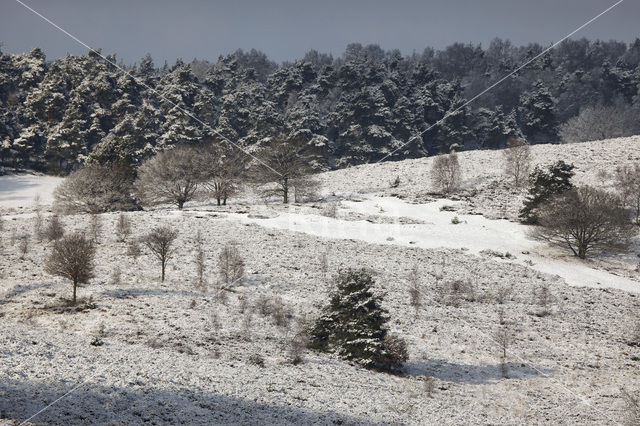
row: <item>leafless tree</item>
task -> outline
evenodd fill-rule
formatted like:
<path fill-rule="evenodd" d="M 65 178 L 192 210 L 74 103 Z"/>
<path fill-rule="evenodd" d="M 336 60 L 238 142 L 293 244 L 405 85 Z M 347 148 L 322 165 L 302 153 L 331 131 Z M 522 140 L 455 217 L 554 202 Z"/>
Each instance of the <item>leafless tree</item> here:
<path fill-rule="evenodd" d="M 93 277 L 94 265 L 95 247 L 91 240 L 87 238 L 81 233 L 73 233 L 56 240 L 53 246 L 52 251 L 46 262 L 45 269 L 48 274 L 59 276 L 71 280 L 73 284 L 73 296 L 72 303 L 76 304 L 77 287 L 79 283 L 86 283 Z"/>
<path fill-rule="evenodd" d="M 34 208 L 35 212 L 34 225 L 34 235 L 38 241 L 42 241 L 43 237 L 44 237 L 43 232 L 44 221 L 42 213 L 42 207 L 40 203 L 40 196 L 36 195 L 34 198 Z"/>
<path fill-rule="evenodd" d="M 127 216 L 122 213 L 119 214 L 116 224 L 115 232 L 119 242 L 125 242 L 128 237 L 130 236 L 131 232 L 131 222 Z"/>
<path fill-rule="evenodd" d="M 122 210 L 134 210 L 138 208 L 133 196 L 133 171 L 130 167 L 122 165 L 109 166 L 92 164 L 71 173 L 54 191 L 54 210 L 64 213 L 98 213 Z"/>
<path fill-rule="evenodd" d="M 561 247 L 570 249 L 577 256 L 584 259 L 589 251 L 597 251 L 622 249 L 627 247 L 630 238 L 634 232 L 633 226 L 630 222 L 627 213 L 616 196 L 604 191 L 588 187 L 566 191 L 541 206 L 539 210 L 539 227 L 530 233 L 533 238 Z"/>
<path fill-rule="evenodd" d="M 218 266 L 220 279 L 226 286 L 232 286 L 241 280 L 244 276 L 244 261 L 242 258 L 235 242 L 230 242 L 224 246 L 219 255 L 219 262 Z"/>
<path fill-rule="evenodd" d="M 499 356 L 501 363 L 501 371 L 504 378 L 508 377 L 508 366 L 507 362 L 508 350 L 512 343 L 514 339 L 514 335 L 511 326 L 510 322 L 504 320 L 504 314 L 503 311 L 500 315 L 500 327 L 496 333 L 495 332 L 494 338 L 497 343 L 499 347 Z"/>
<path fill-rule="evenodd" d="M 409 274 L 407 279 L 409 284 L 409 290 L 410 302 L 411 306 L 415 309 L 415 314 L 417 318 L 418 314 L 421 305 L 421 301 L 420 278 L 420 273 L 418 265 L 414 265 Z"/>
<path fill-rule="evenodd" d="M 201 149 L 201 168 L 205 174 L 203 185 L 217 202 L 218 205 L 226 205 L 227 199 L 237 193 L 240 182 L 245 172 L 245 156 L 236 150 L 223 149 L 227 145 L 215 141 L 210 143 Z"/>
<path fill-rule="evenodd" d="M 144 205 L 175 204 L 181 210 L 185 203 L 195 199 L 206 178 L 206 174 L 203 169 L 199 150 L 194 147 L 182 145 L 157 154 L 142 165 L 139 169 L 135 187 Z"/>
<path fill-rule="evenodd" d="M 640 225 L 640 163 L 633 166 L 635 167 L 620 167 L 616 169 L 616 185 L 621 197 L 623 205 L 631 208 L 635 219 L 634 220 L 636 224 Z"/>
<path fill-rule="evenodd" d="M 100 216 L 96 213 L 92 213 L 91 215 L 90 224 L 90 230 L 92 238 L 93 243 L 98 243 L 100 236 L 100 235 L 102 228 L 102 224 Z"/>
<path fill-rule="evenodd" d="M 515 138 L 510 138 L 507 142 L 507 147 L 503 152 L 505 168 L 505 175 L 509 177 L 515 187 L 520 187 L 525 183 L 528 176 L 529 176 L 531 165 L 531 159 L 530 148 L 523 139 Z"/>
<path fill-rule="evenodd" d="M 312 171 L 308 158 L 305 154 L 305 145 L 302 140 L 281 135 L 271 139 L 266 147 L 261 150 L 257 156 L 264 164 L 260 163 L 255 166 L 253 174 L 254 181 L 266 188 L 263 192 L 265 196 L 281 196 L 284 204 L 288 203 L 291 190 L 295 189 L 301 193 L 318 184 L 310 175 Z"/>
<path fill-rule="evenodd" d="M 434 160 L 431 172 L 431 180 L 434 187 L 443 193 L 448 194 L 457 190 L 460 187 L 462 176 L 457 154 L 454 151 L 449 154 L 437 155 Z"/>
<path fill-rule="evenodd" d="M 203 288 L 205 284 L 205 280 L 204 278 L 206 267 L 206 260 L 204 251 L 203 246 L 203 240 L 202 235 L 199 229 L 194 240 L 196 250 L 195 263 L 196 261 L 197 283 L 198 287 Z"/>
<path fill-rule="evenodd" d="M 44 231 L 45 238 L 49 241 L 55 241 L 63 237 L 65 232 L 64 227 L 58 215 L 54 214 L 50 218 Z"/>
<path fill-rule="evenodd" d="M 617 105 L 613 106 L 605 106 L 587 107 L 581 110 L 579 115 L 570 119 L 564 124 L 560 126 L 559 134 L 563 142 L 567 143 L 582 142 L 629 136 L 636 134 L 640 131 L 640 122 L 637 117 L 637 112 L 631 107 L 624 105 Z"/>
<path fill-rule="evenodd" d="M 166 265 L 174 253 L 173 243 L 175 242 L 178 234 L 176 230 L 168 226 L 161 226 L 155 228 L 147 235 L 143 238 L 143 242 L 145 245 L 161 263 L 161 281 L 164 282 Z"/>

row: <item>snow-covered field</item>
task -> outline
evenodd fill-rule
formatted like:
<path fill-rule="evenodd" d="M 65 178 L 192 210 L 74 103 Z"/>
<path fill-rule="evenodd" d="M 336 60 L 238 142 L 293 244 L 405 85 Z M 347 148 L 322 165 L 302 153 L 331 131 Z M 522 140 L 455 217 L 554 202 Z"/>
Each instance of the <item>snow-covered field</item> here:
<path fill-rule="evenodd" d="M 500 151 L 460 153 L 467 191 L 455 200 L 433 199 L 429 192 L 429 159 L 365 166 L 322 174 L 327 200 L 311 205 L 242 204 L 219 207 L 194 202 L 181 212 L 168 208 L 126 214 L 134 224 L 134 238 L 163 223 L 180 230 L 176 256 L 169 264 L 166 282 L 159 282 L 159 264 L 145 251 L 135 260 L 113 234 L 118 214 L 102 214 L 96 278 L 79 290 L 82 308 L 72 312 L 63 302 L 72 295 L 70 283 L 44 274 L 43 263 L 49 245 L 32 239 L 24 257 L 10 237 L 34 232 L 33 195 L 6 182 L 12 178 L 0 177 L 0 204 L 4 226 L 0 262 L 0 417 L 7 424 L 23 422 L 62 396 L 60 400 L 28 421 L 36 424 L 131 423 L 279 423 L 536 424 L 622 424 L 627 418 L 621 390 L 640 391 L 640 347 L 627 344 L 640 319 L 640 283 L 637 250 L 616 258 L 579 261 L 528 239 L 526 226 L 496 217 L 512 217 L 523 194 L 500 183 Z M 292 337 L 314 317 L 330 290 L 332 273 L 343 267 L 371 267 L 392 319 L 391 330 L 408 340 L 410 359 L 402 376 L 367 371 L 328 355 L 306 352 L 303 364 L 291 365 L 288 354 Z M 639 160 L 640 137 L 578 145 L 533 147 L 534 159 L 544 165 L 561 158 L 577 164 L 576 182 L 607 185 L 596 178 L 597 169 Z M 247 280 L 230 292 L 216 291 L 215 263 L 222 243 L 235 240 L 246 262 Z M 197 287 L 194 236 L 201 231 L 207 256 L 207 288 Z M 416 312 L 409 303 L 408 274 L 416 264 L 420 272 L 423 306 Z M 501 367 L 497 334 L 506 322 L 513 338 L 508 348 L 506 376 Z M 65 216 L 66 228 L 86 229 L 88 216 Z M 51 198 L 44 182 L 38 190 L 43 205 Z M 450 282 L 466 281 L 462 294 L 451 291 Z M 400 188 L 389 188 L 396 175 L 401 177 Z M 323 272 L 322 257 L 326 255 L 330 273 Z M 98 337 L 103 345 L 90 345 Z"/>

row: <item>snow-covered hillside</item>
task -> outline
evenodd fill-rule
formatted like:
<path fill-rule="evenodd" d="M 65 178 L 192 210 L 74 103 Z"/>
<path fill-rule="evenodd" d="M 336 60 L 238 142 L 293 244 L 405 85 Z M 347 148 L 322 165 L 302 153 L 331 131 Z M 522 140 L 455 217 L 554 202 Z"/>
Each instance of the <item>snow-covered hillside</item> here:
<path fill-rule="evenodd" d="M 102 214 L 96 277 L 79 291 L 80 309 L 69 308 L 65 303 L 72 291 L 69 282 L 44 274 L 43 261 L 50 249 L 48 243 L 31 238 L 26 255 L 12 239 L 34 232 L 33 194 L 14 186 L 10 203 L 0 191 L 0 212 L 4 214 L 0 267 L 0 419 L 19 424 L 58 399 L 64 397 L 29 421 L 36 424 L 127 423 L 299 423 L 514 424 L 620 424 L 628 416 L 621 390 L 640 391 L 640 347 L 630 344 L 640 317 L 639 249 L 618 257 L 581 261 L 527 239 L 527 226 L 503 219 L 502 204 L 511 199 L 514 212 L 523 194 L 501 183 L 501 151 L 461 152 L 466 191 L 454 200 L 432 198 L 429 181 L 430 159 L 371 165 L 322 174 L 326 199 L 313 204 L 287 206 L 245 202 L 222 207 L 192 202 L 183 212 L 168 208 L 126 214 L 135 226 L 132 239 L 163 223 L 179 230 L 176 255 L 169 264 L 166 282 L 160 283 L 158 262 L 145 250 L 137 259 L 127 254 L 128 247 L 113 236 L 118 214 Z M 332 287 L 331 277 L 339 268 L 364 267 L 372 269 L 391 318 L 391 330 L 408 340 L 410 358 L 401 376 L 370 372 L 326 354 L 307 352 L 301 365 L 288 362 L 292 337 L 315 317 Z M 576 183 L 599 184 L 597 170 L 640 160 L 638 137 L 576 145 L 533 147 L 534 160 L 543 165 L 561 159 L 577 164 Z M 230 292 L 216 290 L 216 262 L 222 243 L 235 240 L 246 263 L 247 279 Z M 207 264 L 205 289 L 196 285 L 195 235 L 202 232 Z M 414 267 L 418 267 L 423 305 L 416 311 L 410 304 L 408 275 Z M 66 229 L 87 229 L 91 218 L 81 215 L 63 217 Z M 506 370 L 501 366 L 499 334 L 509 329 Z M 43 205 L 51 198 L 44 185 L 38 188 Z M 389 188 L 396 175 L 402 180 L 399 188 Z M 0 177 L 0 185 L 9 186 L 10 178 Z M 465 283 L 456 291 L 453 282 Z"/>

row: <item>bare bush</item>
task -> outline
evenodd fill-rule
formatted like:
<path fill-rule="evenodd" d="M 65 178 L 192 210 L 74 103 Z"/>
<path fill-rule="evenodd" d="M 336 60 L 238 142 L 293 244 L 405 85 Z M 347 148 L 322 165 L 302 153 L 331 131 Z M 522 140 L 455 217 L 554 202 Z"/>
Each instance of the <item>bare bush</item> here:
<path fill-rule="evenodd" d="M 20 241 L 18 246 L 19 252 L 21 256 L 21 259 L 24 259 L 27 254 L 29 250 L 29 235 L 22 235 L 19 239 Z"/>
<path fill-rule="evenodd" d="M 116 223 L 115 232 L 119 242 L 125 242 L 130 235 L 132 231 L 131 221 L 127 216 L 122 213 L 121 212 Z"/>
<path fill-rule="evenodd" d="M 113 285 L 120 285 L 122 281 L 122 275 L 120 267 L 116 265 L 112 271 L 110 278 L 110 284 Z"/>
<path fill-rule="evenodd" d="M 541 206 L 538 213 L 540 226 L 531 232 L 531 236 L 536 239 L 560 247 L 570 249 L 574 255 L 584 259 L 588 252 L 620 250 L 628 246 L 630 238 L 634 232 L 633 226 L 630 222 L 627 213 L 621 206 L 621 201 L 615 196 L 604 191 L 587 187 L 567 191 L 553 198 Z"/>
<path fill-rule="evenodd" d="M 456 191 L 460 187 L 462 176 L 457 154 L 454 151 L 449 154 L 439 155 L 435 157 L 431 172 L 431 180 L 434 187 L 439 191 L 445 194 L 449 194 Z"/>
<path fill-rule="evenodd" d="M 407 278 L 409 285 L 409 290 L 410 303 L 415 311 L 415 315 L 417 318 L 419 310 L 422 305 L 420 283 L 420 273 L 418 265 L 414 265 L 409 274 Z"/>
<path fill-rule="evenodd" d="M 129 241 L 127 245 L 127 255 L 133 257 L 135 261 L 142 252 L 140 245 L 140 243 L 138 239 L 134 239 Z"/>
<path fill-rule="evenodd" d="M 122 210 L 135 210 L 139 208 L 133 197 L 133 168 L 123 165 L 111 166 L 92 164 L 71 173 L 54 191 L 54 210 L 66 213 L 98 213 Z"/>
<path fill-rule="evenodd" d="M 635 223 L 640 225 L 640 164 L 637 164 L 633 167 L 620 167 L 616 169 L 616 186 L 621 197 L 623 206 L 631 208 L 633 213 Z"/>
<path fill-rule="evenodd" d="M 230 287 L 236 284 L 244 278 L 244 261 L 235 242 L 229 242 L 224 246 L 219 255 L 218 268 L 220 280 L 225 286 Z"/>
<path fill-rule="evenodd" d="M 80 233 L 73 233 L 56 240 L 53 244 L 52 251 L 45 264 L 45 269 L 47 273 L 69 279 L 73 284 L 73 295 L 72 304 L 76 303 L 77 286 L 81 283 L 86 283 L 93 277 L 94 265 L 95 247 L 91 240 L 86 238 L 84 234 Z"/>
<path fill-rule="evenodd" d="M 98 243 L 100 236 L 100 235 L 102 228 L 102 224 L 101 219 L 99 215 L 95 213 L 91 213 L 90 224 L 90 233 L 92 237 L 92 239 L 94 243 Z"/>
<path fill-rule="evenodd" d="M 451 281 L 446 281 L 437 288 L 437 298 L 439 302 L 449 306 L 457 307 L 464 301 L 472 302 L 476 300 L 474 287 L 470 281 L 458 280 L 453 280 Z"/>
<path fill-rule="evenodd" d="M 54 214 L 49 220 L 45 228 L 44 233 L 45 238 L 49 241 L 54 241 L 58 240 L 63 237 L 65 232 L 64 227 L 58 215 Z"/>
<path fill-rule="evenodd" d="M 196 265 L 197 281 L 197 286 L 201 288 L 205 287 L 205 280 L 206 260 L 204 251 L 203 246 L 203 238 L 199 229 L 194 240 L 196 251 L 195 261 Z"/>
<path fill-rule="evenodd" d="M 637 116 L 637 112 L 630 107 L 625 105 L 617 105 L 615 106 L 592 106 L 582 109 L 578 116 L 571 118 L 567 122 L 560 126 L 559 133 L 561 140 L 566 143 L 583 142 L 621 137 L 631 136 L 640 132 L 640 125 Z"/>
<path fill-rule="evenodd" d="M 143 204 L 149 206 L 161 204 L 174 204 L 181 210 L 185 203 L 194 199 L 207 177 L 206 171 L 202 168 L 201 154 L 195 147 L 182 145 L 159 153 L 144 163 L 139 169 L 135 187 Z"/>
<path fill-rule="evenodd" d="M 165 270 L 167 262 L 169 261 L 174 253 L 173 243 L 175 242 L 178 234 L 176 230 L 167 226 L 161 226 L 155 228 L 147 235 L 142 240 L 145 245 L 160 262 L 161 264 L 161 281 L 164 281 L 165 277 Z"/>
<path fill-rule="evenodd" d="M 383 340 L 380 364 L 391 370 L 397 370 L 409 359 L 406 341 L 397 335 L 387 334 Z"/>
<path fill-rule="evenodd" d="M 529 144 L 528 146 L 525 140 L 516 138 L 510 138 L 507 142 L 507 148 L 503 151 L 504 163 L 504 171 L 506 176 L 510 179 L 515 187 L 520 187 L 526 182 L 530 172 L 531 164 L 531 156 Z"/>

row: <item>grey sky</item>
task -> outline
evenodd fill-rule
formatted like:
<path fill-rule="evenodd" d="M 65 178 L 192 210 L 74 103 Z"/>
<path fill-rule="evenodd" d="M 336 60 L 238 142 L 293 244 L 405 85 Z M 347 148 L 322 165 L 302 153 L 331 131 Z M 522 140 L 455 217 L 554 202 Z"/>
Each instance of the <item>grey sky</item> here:
<path fill-rule="evenodd" d="M 310 49 L 340 55 L 349 42 L 375 43 L 386 49 L 398 48 L 404 53 L 423 50 L 427 46 L 441 48 L 456 41 L 487 44 L 494 37 L 508 38 L 518 45 L 533 42 L 547 44 L 557 40 L 616 1 L 612 0 L 404 0 L 389 1 L 369 0 L 215 0 L 150 1 L 132 0 L 22 0 L 93 47 L 101 47 L 104 53 L 115 53 L 127 63 L 136 62 L 148 52 L 159 66 L 166 60 L 172 63 L 179 57 L 187 61 L 195 58 L 215 60 L 219 55 L 229 53 L 239 48 L 260 50 L 276 61 L 297 59 Z M 86 53 L 86 49 L 39 18 L 13 0 L 0 0 L 0 41 L 4 43 L 3 51 L 19 54 L 40 46 L 51 60 L 67 53 Z M 575 37 L 610 40 L 631 41 L 640 36 L 640 0 L 627 0 Z"/>

